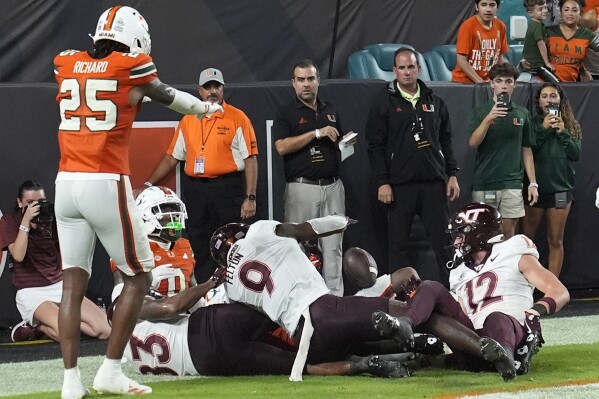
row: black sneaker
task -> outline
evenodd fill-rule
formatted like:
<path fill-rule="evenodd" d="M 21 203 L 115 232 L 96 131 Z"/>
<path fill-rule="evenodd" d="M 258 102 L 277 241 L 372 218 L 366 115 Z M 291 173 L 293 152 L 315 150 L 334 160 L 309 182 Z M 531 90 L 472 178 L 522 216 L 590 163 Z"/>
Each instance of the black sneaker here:
<path fill-rule="evenodd" d="M 14 342 L 19 342 L 37 340 L 42 338 L 44 334 L 40 330 L 35 327 L 32 327 L 28 322 L 23 321 L 18 324 L 12 328 L 11 335 L 11 340 Z"/>
<path fill-rule="evenodd" d="M 382 311 L 375 311 L 372 316 L 373 327 L 378 331 L 381 336 L 391 338 L 397 342 L 401 348 L 411 350 L 414 346 L 414 335 L 410 321 L 406 316 L 394 317 Z"/>
<path fill-rule="evenodd" d="M 481 338 L 479 345 L 482 357 L 489 362 L 493 364 L 504 380 L 506 382 L 516 377 L 516 369 L 514 363 L 514 359 L 511 350 L 505 348 L 496 341 L 488 337 Z"/>
<path fill-rule="evenodd" d="M 397 361 L 389 361 L 381 359 L 379 356 L 371 355 L 364 359 L 366 363 L 366 372 L 375 376 L 386 378 L 406 378 L 411 376 L 410 371 L 405 363 Z"/>
<path fill-rule="evenodd" d="M 514 354 L 514 361 L 517 373 L 519 375 L 527 374 L 528 373 L 532 357 L 534 355 L 538 353 L 539 349 L 542 345 L 542 339 L 537 331 L 533 333 L 527 335 L 525 342 L 521 346 L 517 348 Z"/>

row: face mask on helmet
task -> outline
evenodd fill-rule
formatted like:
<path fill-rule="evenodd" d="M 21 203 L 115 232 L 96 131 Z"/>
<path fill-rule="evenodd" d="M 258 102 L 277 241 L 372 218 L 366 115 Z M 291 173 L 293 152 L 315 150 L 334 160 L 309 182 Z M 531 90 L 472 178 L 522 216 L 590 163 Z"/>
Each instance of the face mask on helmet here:
<path fill-rule="evenodd" d="M 227 260 L 228 252 L 235 242 L 245 237 L 249 228 L 249 225 L 242 223 L 229 223 L 216 230 L 211 238 L 210 245 L 211 254 L 214 260 L 222 267 L 227 267 Z"/>
<path fill-rule="evenodd" d="M 137 197 L 137 204 L 138 208 L 142 214 L 146 229 L 146 233 L 151 237 L 155 237 L 165 241 L 173 242 L 181 238 L 182 232 L 185 227 L 185 220 L 187 216 L 185 205 L 183 203 L 173 191 L 166 187 L 153 186 L 146 189 Z"/>
<path fill-rule="evenodd" d="M 94 43 L 100 40 L 112 40 L 123 44 L 129 47 L 131 53 L 141 53 L 150 54 L 151 48 L 151 42 L 148 24 L 138 11 L 133 8 L 125 6 L 116 6 L 107 10 L 100 16 L 93 39 Z"/>
<path fill-rule="evenodd" d="M 454 215 L 449 224 L 447 232 L 452 235 L 454 252 L 453 261 L 448 262 L 448 267 L 453 267 L 459 265 L 462 261 L 468 264 L 472 263 L 472 255 L 479 251 L 490 250 L 497 237 L 502 234 L 502 223 L 501 216 L 497 210 L 490 205 L 479 203 L 472 203 L 463 207 Z"/>

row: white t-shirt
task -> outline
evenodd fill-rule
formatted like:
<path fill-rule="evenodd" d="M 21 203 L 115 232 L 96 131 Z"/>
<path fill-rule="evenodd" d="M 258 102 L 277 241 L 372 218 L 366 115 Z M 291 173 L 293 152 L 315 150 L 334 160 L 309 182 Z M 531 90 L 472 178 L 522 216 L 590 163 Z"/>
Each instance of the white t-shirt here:
<path fill-rule="evenodd" d="M 267 315 L 270 319 L 285 329 L 289 335 L 293 336 L 303 312 L 318 298 L 330 292 L 321 276 L 303 252 L 295 239 L 277 236 L 274 231 L 280 223 L 276 221 L 262 220 L 251 225 L 245 238 L 238 241 L 229 249 L 227 273 L 224 285 L 227 295 L 231 300 L 247 304 Z"/>
<path fill-rule="evenodd" d="M 181 315 L 169 322 L 155 322 L 141 321 L 135 327 L 132 335 L 124 351 L 124 355 L 136 372 L 143 374 L 165 374 L 181 376 L 187 375 L 196 377 L 198 373 L 194 367 L 189 351 L 187 337 L 188 333 L 189 315 Z"/>
<path fill-rule="evenodd" d="M 450 272 L 450 290 L 456 294 L 464 306 L 476 330 L 482 328 L 488 315 L 494 312 L 501 312 L 514 317 L 523 325 L 525 316 L 524 312 L 533 305 L 533 287 L 520 272 L 518 264 L 522 255 L 531 255 L 538 259 L 539 254 L 533 242 L 524 235 L 517 235 L 504 242 L 493 245 L 491 254 L 483 266 L 474 270 L 462 264 Z"/>

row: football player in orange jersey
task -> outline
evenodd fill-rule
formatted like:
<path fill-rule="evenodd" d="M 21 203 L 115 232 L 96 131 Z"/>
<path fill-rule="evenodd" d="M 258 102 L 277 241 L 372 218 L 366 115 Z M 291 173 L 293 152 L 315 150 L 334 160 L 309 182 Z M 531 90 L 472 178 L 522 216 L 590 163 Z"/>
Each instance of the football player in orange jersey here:
<path fill-rule="evenodd" d="M 194 267 L 195 261 L 189 241 L 181 237 L 187 215 L 185 206 L 174 191 L 166 187 L 154 186 L 146 189 L 136 199 L 137 207 L 142 216 L 154 257 L 155 267 L 152 271 L 152 281 L 151 288 L 156 291 L 162 296 L 167 297 L 175 295 L 181 291 L 197 284 L 194 275 Z M 111 259 L 111 268 L 115 278 L 115 289 L 117 281 L 122 283 L 122 279 L 115 262 Z"/>
<path fill-rule="evenodd" d="M 150 284 L 149 272 L 155 265 L 142 220 L 136 207 L 129 180 L 129 164 L 128 149 L 131 126 L 145 96 L 180 113 L 202 115 L 222 110 L 220 105 L 203 102 L 191 95 L 177 90 L 160 81 L 150 54 L 151 42 L 147 23 L 137 10 L 124 6 L 115 6 L 107 10 L 100 16 L 93 39 L 94 45 L 92 52 L 66 50 L 57 55 L 54 60 L 54 70 L 59 89 L 57 97 L 61 118 L 58 136 L 61 156 L 56 184 L 56 212 L 63 264 L 64 286 L 59 315 L 62 354 L 65 370 L 61 398 L 81 398 L 88 393 L 81 382 L 77 365 L 81 303 L 91 274 L 91 263 L 97 235 L 110 256 L 126 276 L 122 296 L 126 299 L 115 313 L 105 359 L 94 380 L 93 388 L 100 393 L 129 394 L 151 393 L 151 389 L 127 378 L 121 370 L 121 358 L 134 326 L 144 297 Z"/>

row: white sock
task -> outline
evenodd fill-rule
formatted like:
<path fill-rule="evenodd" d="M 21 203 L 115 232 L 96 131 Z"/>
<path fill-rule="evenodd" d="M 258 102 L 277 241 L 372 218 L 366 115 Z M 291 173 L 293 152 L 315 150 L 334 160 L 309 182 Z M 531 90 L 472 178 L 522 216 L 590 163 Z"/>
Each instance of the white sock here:
<path fill-rule="evenodd" d="M 102 364 L 100 368 L 102 372 L 115 377 L 121 374 L 122 374 L 121 361 L 120 359 L 112 359 L 104 358 L 103 364 Z"/>
<path fill-rule="evenodd" d="M 77 382 L 80 384 L 80 375 L 79 370 L 77 366 L 74 367 L 69 369 L 65 369 L 64 372 L 64 382 L 70 382 L 68 383 Z"/>

